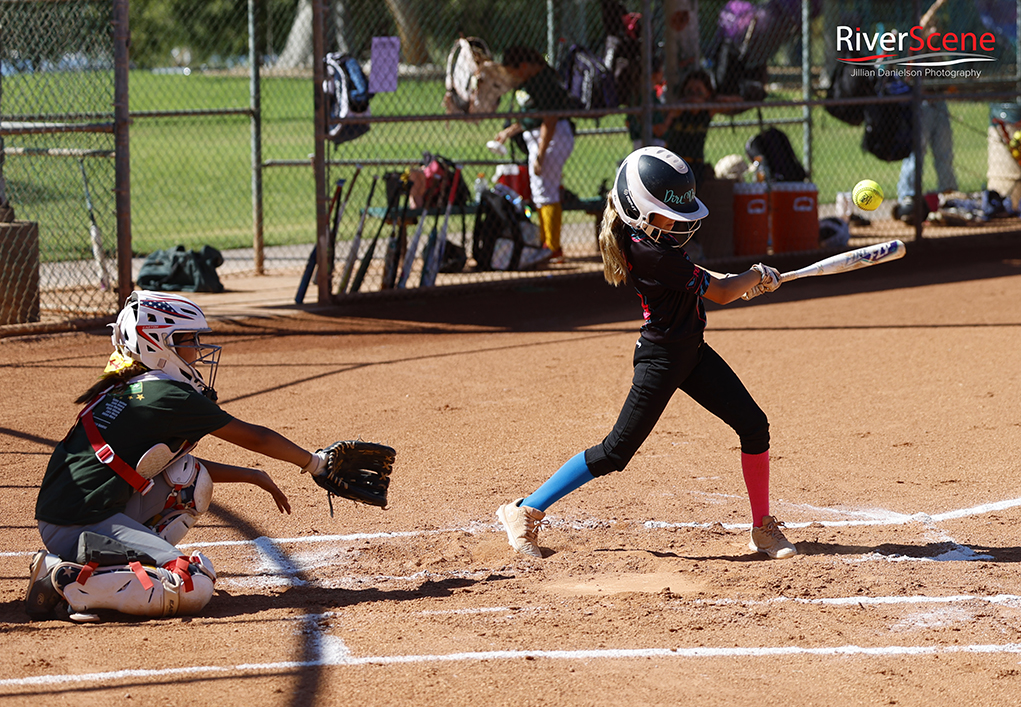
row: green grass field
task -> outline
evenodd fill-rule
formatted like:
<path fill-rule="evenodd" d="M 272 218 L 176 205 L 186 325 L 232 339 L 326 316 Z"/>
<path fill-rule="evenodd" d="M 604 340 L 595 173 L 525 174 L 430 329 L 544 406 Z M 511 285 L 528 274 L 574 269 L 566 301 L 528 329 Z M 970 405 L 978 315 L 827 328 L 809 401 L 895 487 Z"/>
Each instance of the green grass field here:
<path fill-rule="evenodd" d="M 165 118 L 136 117 L 130 126 L 132 233 L 136 255 L 180 244 L 197 248 L 207 244 L 223 249 L 252 247 L 252 224 L 250 120 L 245 115 L 207 116 Z M 87 217 L 77 159 L 10 156 L 6 168 L 19 217 L 41 222 L 42 256 L 47 261 L 90 257 Z M 327 150 L 330 160 L 419 160 L 426 149 L 458 160 L 492 160 L 484 144 L 502 125 L 497 121 L 475 124 L 450 121 L 375 124 L 367 135 Z M 862 128 L 844 125 L 817 108 L 813 113 L 813 180 L 819 188 L 820 203 L 832 202 L 837 191 L 848 191 L 861 178 L 875 179 L 893 199 L 901 163 L 884 163 L 860 150 Z M 207 74 L 161 75 L 137 71 L 130 76 L 131 111 L 241 109 L 248 107 L 248 77 Z M 314 149 L 313 86 L 308 79 L 263 77 L 263 160 L 308 160 Z M 310 163 L 300 166 L 269 167 L 264 172 L 264 229 L 266 245 L 310 244 L 314 241 L 315 211 L 313 170 Z M 627 133 L 580 136 L 565 170 L 564 185 L 582 197 L 597 195 L 601 181 L 611 179 L 618 163 L 631 148 Z M 988 105 L 951 103 L 955 141 L 955 167 L 962 190 L 979 190 L 986 180 Z M 404 81 L 396 93 L 375 95 L 371 106 L 374 115 L 412 115 L 441 112 L 442 82 Z M 86 162 L 101 229 L 107 234 L 115 233 L 113 159 L 89 158 Z M 731 127 L 729 117 L 718 116 L 706 144 L 707 159 L 714 161 L 730 153 L 744 154 L 744 143 L 759 130 L 756 126 Z M 112 135 L 8 136 L 6 145 L 113 149 Z M 360 208 L 365 202 L 371 175 L 403 168 L 366 166 L 350 203 Z M 800 108 L 764 109 L 765 120 L 800 117 Z M 5 78 L 5 94 L 16 81 L 18 91 L 32 91 L 33 76 Z M 782 126 L 799 155 L 803 139 L 801 125 Z M 341 239 L 351 236 L 357 220 L 351 207 L 339 233 Z M 624 128 L 623 115 L 600 119 L 598 128 Z M 353 167 L 330 167 L 330 181 L 349 176 Z M 470 181 L 478 170 L 492 176 L 493 166 L 468 166 L 464 172 Z M 934 188 L 935 179 L 929 156 L 924 174 L 926 188 Z M 598 127 L 593 120 L 579 120 L 579 129 Z M 755 111 L 748 111 L 733 120 L 754 120 Z M 381 205 L 384 198 L 379 190 L 373 203 Z"/>

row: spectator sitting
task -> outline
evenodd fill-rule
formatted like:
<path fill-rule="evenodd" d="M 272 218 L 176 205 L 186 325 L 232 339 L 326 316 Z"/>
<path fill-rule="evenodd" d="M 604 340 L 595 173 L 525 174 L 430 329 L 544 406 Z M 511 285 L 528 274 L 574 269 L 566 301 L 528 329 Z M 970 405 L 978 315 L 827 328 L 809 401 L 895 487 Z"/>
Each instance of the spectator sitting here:
<path fill-rule="evenodd" d="M 693 110 L 675 109 L 667 112 L 667 127 L 664 132 L 665 147 L 684 159 L 693 170 L 697 184 L 712 176 L 712 169 L 706 170 L 704 147 L 709 125 L 716 113 L 731 112 L 718 110 Z M 741 102 L 740 96 L 732 95 L 714 95 L 711 78 L 704 70 L 698 69 L 687 74 L 680 86 L 679 94 L 681 101 L 696 104 L 711 102 Z"/>
<path fill-rule="evenodd" d="M 663 137 L 675 117 L 657 108 L 663 103 L 663 96 L 666 88 L 663 71 L 662 57 L 653 57 L 651 78 L 653 89 L 651 96 L 651 101 L 654 108 L 652 115 L 652 146 L 666 146 Z M 643 115 L 639 114 L 627 114 L 626 122 L 630 137 L 635 151 L 645 145 L 642 140 L 642 123 Z"/>

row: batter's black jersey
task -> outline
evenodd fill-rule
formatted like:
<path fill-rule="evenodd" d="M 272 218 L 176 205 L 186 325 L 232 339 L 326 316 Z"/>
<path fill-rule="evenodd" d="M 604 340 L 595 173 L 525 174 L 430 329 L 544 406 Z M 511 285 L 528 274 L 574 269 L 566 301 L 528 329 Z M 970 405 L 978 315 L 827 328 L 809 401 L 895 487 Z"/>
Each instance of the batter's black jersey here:
<path fill-rule="evenodd" d="M 700 339 L 705 328 L 706 316 L 702 298 L 710 283 L 710 274 L 693 263 L 682 246 L 668 234 L 661 234 L 657 241 L 641 231 L 630 228 L 621 245 L 628 267 L 631 281 L 640 298 L 645 322 L 641 330 L 644 337 L 652 342 L 668 345 L 695 337 Z"/>

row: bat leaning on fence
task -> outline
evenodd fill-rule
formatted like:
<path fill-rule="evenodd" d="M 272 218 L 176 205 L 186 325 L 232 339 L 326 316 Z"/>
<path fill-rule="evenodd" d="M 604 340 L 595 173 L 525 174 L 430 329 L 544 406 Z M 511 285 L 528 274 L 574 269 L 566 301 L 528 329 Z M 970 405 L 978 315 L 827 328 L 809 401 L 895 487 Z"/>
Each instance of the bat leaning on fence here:
<path fill-rule="evenodd" d="M 379 177 L 375 175 L 371 184 L 365 208 L 362 213 L 353 239 L 350 246 L 345 262 L 337 289 L 337 294 L 345 294 L 357 256 L 365 223 Z"/>
<path fill-rule="evenodd" d="M 434 251 L 437 235 L 439 220 L 439 213 L 437 209 L 431 229 L 422 253 L 422 267 L 419 280 L 419 287 L 422 287 L 428 277 L 428 269 L 430 254 Z"/>
<path fill-rule="evenodd" d="M 442 263 L 446 244 L 446 239 L 451 211 L 456 195 L 461 173 L 461 169 L 457 168 L 454 173 L 445 211 L 444 220 L 434 247 L 427 255 L 427 259 L 423 271 L 423 275 L 420 286 L 433 286 Z"/>
<path fill-rule="evenodd" d="M 408 247 L 404 260 L 402 272 L 397 284 L 397 289 L 405 289 L 410 276 L 420 241 L 427 218 L 427 211 L 424 207 L 420 213 L 418 226 L 414 235 Z"/>
<path fill-rule="evenodd" d="M 110 287 L 110 280 L 106 262 L 105 253 L 103 249 L 101 233 L 98 227 L 91 198 L 86 171 L 83 158 L 78 158 L 83 180 L 85 200 L 90 222 L 90 238 L 93 255 L 98 267 L 100 276 L 100 288 L 107 291 Z"/>
<path fill-rule="evenodd" d="M 358 166 L 353 177 L 343 204 L 339 204 L 340 198 L 344 183 L 344 179 L 338 179 L 333 197 L 330 203 L 329 211 L 333 216 L 333 220 L 330 235 L 330 242 L 334 244 L 341 218 L 352 193 L 354 185 L 361 170 Z M 318 256 L 318 241 L 313 247 L 297 290 L 294 303 L 299 304 L 303 302 L 316 267 Z"/>
<path fill-rule="evenodd" d="M 401 260 L 400 256 L 401 236 L 404 232 L 410 196 L 411 182 L 402 179 L 401 188 L 404 198 L 400 219 L 394 222 L 394 226 L 386 250 L 384 260 L 384 269 L 381 289 L 393 289 L 397 278 Z"/>
<path fill-rule="evenodd" d="M 386 211 L 380 222 L 380 225 L 364 256 L 357 272 L 351 284 L 350 292 L 354 293 L 358 292 L 363 282 L 373 258 L 375 249 L 380 235 L 386 223 L 387 219 L 391 217 L 402 191 L 403 190 L 397 189 L 393 193 L 388 200 Z"/>

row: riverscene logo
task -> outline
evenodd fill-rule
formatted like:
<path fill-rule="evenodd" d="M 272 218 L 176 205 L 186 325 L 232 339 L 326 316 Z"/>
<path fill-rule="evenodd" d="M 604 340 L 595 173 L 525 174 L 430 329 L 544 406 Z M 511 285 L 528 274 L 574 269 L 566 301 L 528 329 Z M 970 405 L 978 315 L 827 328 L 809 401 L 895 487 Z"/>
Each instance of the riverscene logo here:
<path fill-rule="evenodd" d="M 910 76 L 920 75 L 959 78 L 976 78 L 982 72 L 976 67 L 946 68 L 964 64 L 978 64 L 995 61 L 996 39 L 992 33 L 926 32 L 922 26 L 916 25 L 905 31 L 893 31 L 865 33 L 859 27 L 837 26 L 837 52 L 858 55 L 851 58 L 840 58 L 836 61 L 855 66 L 869 65 L 879 72 Z M 869 55 L 860 55 L 864 52 L 874 52 Z"/>

